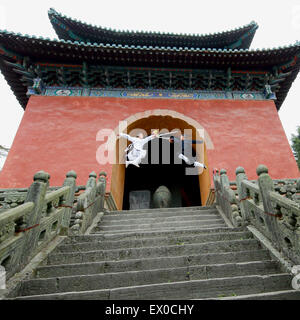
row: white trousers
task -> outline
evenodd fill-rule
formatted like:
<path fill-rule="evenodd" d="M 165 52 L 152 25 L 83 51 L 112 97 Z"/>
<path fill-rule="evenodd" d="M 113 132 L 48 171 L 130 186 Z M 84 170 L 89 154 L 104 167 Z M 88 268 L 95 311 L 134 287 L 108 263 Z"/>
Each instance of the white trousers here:
<path fill-rule="evenodd" d="M 200 167 L 204 168 L 204 164 L 200 163 L 196 161 L 193 163 L 189 158 L 182 154 L 179 154 L 178 157 L 179 158 L 183 160 L 189 165 L 193 164 L 196 167 Z"/>
<path fill-rule="evenodd" d="M 129 161 L 126 161 L 126 167 L 130 164 L 136 165 L 137 166 L 141 163 L 142 159 L 146 157 L 147 153 L 147 151 L 145 150 L 139 150 L 134 148 L 128 153 L 128 157 Z"/>

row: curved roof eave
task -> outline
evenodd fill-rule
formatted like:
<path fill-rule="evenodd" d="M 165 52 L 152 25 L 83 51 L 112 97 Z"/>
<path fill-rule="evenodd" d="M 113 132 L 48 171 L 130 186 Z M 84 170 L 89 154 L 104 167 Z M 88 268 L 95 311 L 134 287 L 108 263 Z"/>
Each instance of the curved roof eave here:
<path fill-rule="evenodd" d="M 229 49 L 223 50 L 219 49 L 169 48 L 95 44 L 91 44 L 60 40 L 52 40 L 39 37 L 17 34 L 6 31 L 0 31 L 0 69 L 15 95 L 25 110 L 28 98 L 25 91 L 26 72 L 22 75 L 23 83 L 19 75 L 14 72 L 13 67 L 7 65 L 5 61 L 12 63 L 24 63 L 24 58 L 28 56 L 33 63 L 39 62 L 70 65 L 75 64 L 81 65 L 85 62 L 91 64 L 113 66 L 130 66 L 164 68 L 199 69 L 207 68 L 216 69 L 233 68 L 237 70 L 271 70 L 275 67 L 284 74 L 288 74 L 280 85 L 280 89 L 277 94 L 276 104 L 278 111 L 299 71 L 300 65 L 300 41 L 293 45 L 270 49 L 245 50 Z"/>
<path fill-rule="evenodd" d="M 104 43 L 127 45 L 156 46 L 186 47 L 212 48 L 223 49 L 227 48 L 248 49 L 250 46 L 256 31 L 258 27 L 257 23 L 253 21 L 247 25 L 234 29 L 226 31 L 208 34 L 180 34 L 157 32 L 134 31 L 114 30 L 85 23 L 61 14 L 51 8 L 48 12 L 49 19 L 55 31 L 60 39 L 83 42 Z"/>

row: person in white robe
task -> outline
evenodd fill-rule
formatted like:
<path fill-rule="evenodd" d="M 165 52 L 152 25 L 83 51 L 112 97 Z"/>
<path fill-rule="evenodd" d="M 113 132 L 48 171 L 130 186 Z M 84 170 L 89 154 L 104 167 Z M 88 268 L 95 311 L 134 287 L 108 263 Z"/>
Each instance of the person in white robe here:
<path fill-rule="evenodd" d="M 152 135 L 148 136 L 144 138 L 144 137 L 143 133 L 140 133 L 137 137 L 133 137 L 127 134 L 123 133 L 119 134 L 121 135 L 119 136 L 127 139 L 131 142 L 132 142 L 125 150 L 125 152 L 129 151 L 127 155 L 128 159 L 127 161 L 126 159 L 126 168 L 131 164 L 137 166 L 138 168 L 140 164 L 147 154 L 147 150 L 144 149 L 144 146 L 150 141 L 154 139 L 159 137 L 158 132 L 159 131 L 155 130 Z"/>

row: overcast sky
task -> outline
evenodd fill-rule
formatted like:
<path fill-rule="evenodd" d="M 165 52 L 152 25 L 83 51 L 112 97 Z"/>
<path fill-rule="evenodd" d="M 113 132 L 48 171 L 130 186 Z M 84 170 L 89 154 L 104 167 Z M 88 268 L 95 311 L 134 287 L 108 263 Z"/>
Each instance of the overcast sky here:
<path fill-rule="evenodd" d="M 203 34 L 225 31 L 245 25 L 255 20 L 259 25 L 250 49 L 263 48 L 270 48 L 293 44 L 300 39 L 300 0 L 288 0 L 282 1 L 260 0 L 243 1 L 233 0 L 219 1 L 199 0 L 152 0 L 148 1 L 142 0 L 99 0 L 95 1 L 89 0 L 76 1 L 62 0 L 13 0 L 0 0 L 0 29 L 31 35 L 47 37 L 52 39 L 57 38 L 48 18 L 47 11 L 52 7 L 63 14 L 94 25 L 120 30 L 153 31 L 180 33 Z M 23 110 L 0 73 L 0 145 L 10 147 L 12 143 L 23 115 Z M 296 128 L 300 123 L 300 76 L 299 74 L 282 106 L 279 114 L 286 134 L 289 140 L 292 133 L 296 133 Z M 0 167 L 4 164 L 0 161 Z"/>

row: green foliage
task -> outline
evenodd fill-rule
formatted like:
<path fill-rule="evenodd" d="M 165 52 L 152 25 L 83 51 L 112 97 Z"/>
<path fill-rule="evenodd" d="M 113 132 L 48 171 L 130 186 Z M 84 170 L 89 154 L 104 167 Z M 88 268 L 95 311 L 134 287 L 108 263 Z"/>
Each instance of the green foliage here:
<path fill-rule="evenodd" d="M 5 159 L 9 151 L 9 148 L 5 147 L 1 145 L 0 146 L 0 161 L 3 157 Z M 0 172 L 2 169 L 2 163 L 0 163 Z"/>
<path fill-rule="evenodd" d="M 8 152 L 9 152 L 9 148 L 5 147 L 1 145 L 0 146 L 0 157 L 6 157 Z"/>
<path fill-rule="evenodd" d="M 297 133 L 296 135 L 292 134 L 292 138 L 291 139 L 293 152 L 299 168 L 300 170 L 300 126 L 298 126 L 297 129 Z"/>

